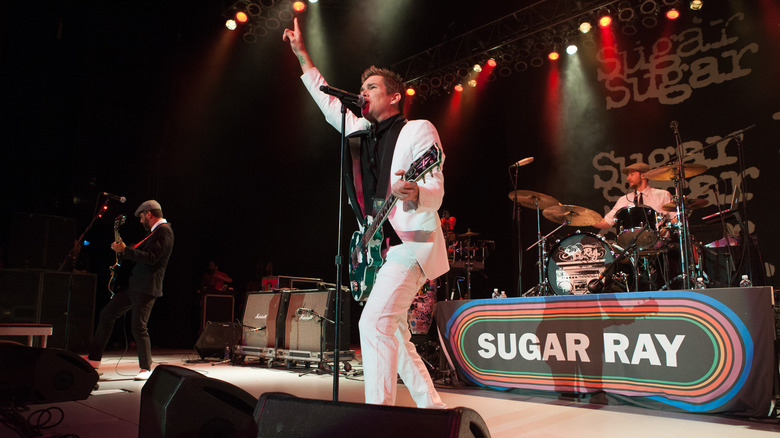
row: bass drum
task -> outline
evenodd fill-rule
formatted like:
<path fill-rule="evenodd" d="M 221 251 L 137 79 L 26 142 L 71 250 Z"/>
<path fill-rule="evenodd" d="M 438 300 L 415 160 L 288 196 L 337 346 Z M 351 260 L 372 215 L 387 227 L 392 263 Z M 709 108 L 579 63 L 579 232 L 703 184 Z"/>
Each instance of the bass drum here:
<path fill-rule="evenodd" d="M 610 246 L 601 236 L 589 233 L 575 233 L 558 242 L 551 249 L 547 263 L 547 275 L 552 290 L 558 295 L 581 294 L 588 293 L 588 282 L 599 277 L 606 265 L 612 262 L 615 258 Z"/>

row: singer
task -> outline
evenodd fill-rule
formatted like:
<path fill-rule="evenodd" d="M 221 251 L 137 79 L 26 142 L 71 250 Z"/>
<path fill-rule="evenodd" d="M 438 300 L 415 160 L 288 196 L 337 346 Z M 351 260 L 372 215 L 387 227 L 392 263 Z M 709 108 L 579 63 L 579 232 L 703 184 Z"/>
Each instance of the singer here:
<path fill-rule="evenodd" d="M 446 408 L 435 389 L 429 373 L 412 343 L 407 321 L 407 314 L 414 296 L 427 279 L 434 279 L 449 270 L 445 241 L 437 211 L 442 203 L 444 191 L 441 166 L 420 182 L 405 181 L 400 178 L 415 160 L 434 144 L 441 144 L 437 131 L 431 122 L 424 120 L 406 120 L 403 115 L 404 84 L 399 75 L 389 70 L 372 66 L 361 77 L 362 118 L 348 112 L 346 120 L 346 131 L 353 139 L 353 158 L 347 191 L 351 205 L 359 222 L 367 215 L 373 216 L 390 192 L 398 199 L 384 225 L 383 262 L 359 320 L 360 338 L 364 370 L 365 403 L 395 405 L 398 374 L 419 408 Z M 283 40 L 288 41 L 302 69 L 302 81 L 329 123 L 339 131 L 341 125 L 341 102 L 335 97 L 321 91 L 321 86 L 328 85 L 307 53 L 297 18 L 292 29 L 284 29 Z"/>

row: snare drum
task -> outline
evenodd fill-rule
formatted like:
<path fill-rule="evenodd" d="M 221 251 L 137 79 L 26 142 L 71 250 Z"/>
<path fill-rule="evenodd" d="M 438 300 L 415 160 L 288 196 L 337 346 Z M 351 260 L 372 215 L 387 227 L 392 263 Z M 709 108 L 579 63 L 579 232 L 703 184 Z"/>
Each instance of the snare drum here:
<path fill-rule="evenodd" d="M 578 294 L 588 293 L 588 282 L 599 277 L 606 265 L 612 262 L 615 258 L 610 246 L 601 236 L 589 233 L 576 233 L 562 240 L 552 247 L 547 263 L 547 277 L 554 292 L 559 295 Z"/>
<path fill-rule="evenodd" d="M 618 245 L 624 248 L 628 247 L 632 240 L 636 237 L 635 243 L 638 249 L 646 249 L 654 245 L 658 239 L 657 226 L 659 219 L 658 213 L 650 207 L 646 206 L 627 206 L 620 209 L 615 215 L 617 222 L 618 235 L 617 240 Z M 642 231 L 646 224 L 648 226 L 646 230 Z"/>

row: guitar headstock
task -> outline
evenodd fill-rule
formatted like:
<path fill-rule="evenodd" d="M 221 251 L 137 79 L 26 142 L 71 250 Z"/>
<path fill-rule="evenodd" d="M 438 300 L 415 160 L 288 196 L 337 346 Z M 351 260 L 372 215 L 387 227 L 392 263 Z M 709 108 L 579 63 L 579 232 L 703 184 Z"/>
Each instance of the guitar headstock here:
<path fill-rule="evenodd" d="M 404 175 L 403 179 L 407 181 L 416 181 L 423 177 L 426 174 L 441 164 L 442 151 L 438 144 L 434 143 L 429 149 L 414 161 Z"/>
<path fill-rule="evenodd" d="M 114 229 L 116 229 L 125 224 L 126 220 L 126 215 L 123 214 L 116 217 L 114 223 Z"/>

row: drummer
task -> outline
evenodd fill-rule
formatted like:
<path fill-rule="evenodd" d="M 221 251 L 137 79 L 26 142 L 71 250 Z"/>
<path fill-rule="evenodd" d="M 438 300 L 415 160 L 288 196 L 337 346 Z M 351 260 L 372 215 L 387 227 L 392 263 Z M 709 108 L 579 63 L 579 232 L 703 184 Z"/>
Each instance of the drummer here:
<path fill-rule="evenodd" d="M 626 180 L 629 185 L 629 190 L 627 194 L 619 198 L 612 209 L 607 213 L 601 221 L 594 225 L 596 228 L 605 229 L 610 228 L 616 224 L 615 214 L 622 208 L 631 205 L 646 205 L 662 215 L 664 215 L 663 206 L 672 202 L 672 195 L 666 190 L 650 187 L 645 173 L 650 170 L 649 164 L 641 163 L 636 163 L 622 169 L 622 173 L 626 175 Z"/>

